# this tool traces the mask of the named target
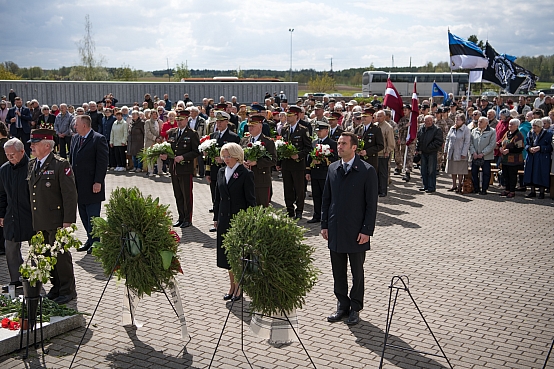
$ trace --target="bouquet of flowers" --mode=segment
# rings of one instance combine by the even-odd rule
[[[278,137],[278,138],[275,142],[276,149],[277,153],[277,156],[279,160],[288,159],[293,155],[297,154],[298,150],[290,143],[284,141]]]
[[[161,143],[157,143],[150,147],[142,149],[138,156],[140,161],[149,167],[153,166],[157,160],[160,155],[166,155],[170,158],[174,158],[175,156],[170,143],[166,142]]]
[[[363,150],[364,150],[365,142],[363,139],[363,137],[359,137],[358,140],[358,145],[356,151],[356,153],[360,154],[358,153]],[[361,158],[366,159],[369,157],[366,155]]]
[[[333,151],[329,145],[323,144],[317,144],[315,148],[310,152],[310,156],[312,160],[309,166],[313,168],[322,162],[325,162],[327,166],[331,163],[329,159],[333,156]]]
[[[219,156],[220,154],[220,150],[217,144],[217,140],[215,139],[211,139],[209,135],[206,135],[201,138],[199,147],[198,148],[199,152],[204,152],[209,159],[210,160],[210,164],[215,164],[215,158]]]
[[[248,143],[244,149],[244,159],[248,161],[258,161],[260,158],[265,157],[271,160],[271,154],[267,151],[263,142],[259,141],[253,143]]]

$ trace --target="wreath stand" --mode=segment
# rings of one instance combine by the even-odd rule
[[[542,369],[546,369],[546,366],[548,362],[549,358],[554,346],[554,338],[551,344],[550,348],[545,359],[544,365],[543,365]]]
[[[69,368],[71,368],[92,322],[99,306],[104,296],[106,290],[116,270],[117,265],[119,265],[119,260],[125,257],[125,248],[129,241],[133,241],[136,242],[136,236],[130,236],[130,233],[123,224],[123,235],[121,238],[121,246],[119,254],[108,278],[98,301],[76,350],[70,365]],[[188,335],[188,340],[185,345],[186,348],[192,337],[188,334],[185,319],[180,297],[175,279],[173,279],[173,286],[171,293],[173,300],[173,304],[162,285],[158,284],[159,289],[163,292],[168,301],[168,302],[180,321],[182,337],[184,338]],[[136,305],[135,301],[136,295],[132,294],[127,285],[126,286],[124,305],[129,308],[129,313],[124,312],[123,319],[123,324],[131,324],[136,326],[136,322],[134,318],[134,313]]]
[[[450,368],[453,369],[451,364],[426,320],[414,299],[409,289],[409,278],[405,275],[401,276],[395,276],[391,279],[391,283],[389,286],[390,291],[387,315],[386,330],[383,345],[383,349],[380,362],[379,369],[383,368],[383,364],[386,347],[409,351],[421,354],[445,358]],[[416,350],[411,348],[403,347],[387,344],[388,336],[389,336],[391,323],[398,296],[400,290],[407,292],[410,298],[420,315],[440,350],[442,355],[426,352]],[[392,311],[391,306],[393,288],[396,292],[392,306]],[[399,281],[403,285],[401,286],[396,285]]]
[[[40,330],[40,344],[43,354],[47,354],[49,350],[44,348],[43,329],[43,319],[42,306],[43,296],[39,295],[38,297],[24,297],[22,304],[22,309],[20,331],[20,346],[19,350],[22,350],[23,346],[23,332],[26,331],[26,343],[24,359],[28,358],[29,343],[30,335],[34,330],[34,346],[36,350],[39,346],[37,339],[37,330]],[[31,302],[37,302],[39,310],[39,320],[37,323],[37,318],[31,319],[32,313]],[[24,329],[24,322],[27,318],[27,328]],[[40,328],[38,327],[40,322]]]
[[[243,244],[242,252],[243,256],[241,257],[242,265],[243,263],[242,271],[238,286],[241,291],[244,278],[247,268],[254,270],[255,269],[263,275],[263,270],[259,266],[259,262],[254,257],[254,261],[248,257],[246,257]],[[285,312],[281,307],[281,313],[286,318],[275,317],[271,317],[272,319],[279,320],[285,322],[285,321],[289,324],[307,356],[313,367],[317,369],[315,364],[301,340],[293,324]],[[252,369],[253,367],[245,352],[244,345],[244,297],[241,300],[241,350],[247,362]],[[222,337],[230,316],[235,301],[231,301],[231,305],[212,356],[208,369],[211,368]],[[270,317],[263,314],[251,312],[252,315],[257,315],[263,317]]]

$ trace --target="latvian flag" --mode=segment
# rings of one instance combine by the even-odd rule
[[[487,68],[489,62],[483,51],[475,44],[469,41],[463,39],[448,32],[451,67],[452,70],[463,69]]]
[[[419,103],[417,93],[416,85],[417,81],[417,76],[414,82],[414,86],[412,98],[412,110],[410,114],[410,124],[406,140],[406,145],[409,146],[415,139],[417,135],[418,123],[419,109],[418,105]]]
[[[403,102],[401,97],[389,78],[387,81],[387,85],[384,98],[383,105],[390,108],[392,110],[392,114],[393,120],[397,123],[403,116]]]

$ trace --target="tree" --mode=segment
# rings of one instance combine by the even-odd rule
[[[308,86],[311,91],[316,92],[322,92],[331,91],[335,90],[335,80],[329,76],[326,72],[323,76],[316,76],[315,78],[311,78],[308,82]]]
[[[113,71],[113,79],[117,80],[128,81],[136,81],[138,78],[138,74],[136,70],[130,68],[130,66],[124,64],[121,68],[115,68]]]
[[[107,78],[107,73],[105,73],[105,68],[103,68],[104,58],[101,56],[95,57],[95,42],[92,35],[92,26],[88,13],[85,17],[85,36],[77,43],[81,65],[79,66],[84,67],[76,70],[74,74],[78,74],[85,80],[103,80]],[[73,67],[72,72],[73,74]]]
[[[6,68],[5,64],[0,64],[0,80],[15,80],[19,79],[19,77]]]
[[[18,65],[12,61],[5,61],[3,64],[5,70],[15,75],[18,75],[19,73],[19,69],[20,69]]]
[[[482,40],[478,40],[477,36],[475,35],[471,35],[468,37],[468,41],[475,43],[480,49],[484,50],[485,46]]]
[[[184,78],[191,78],[191,73],[187,65],[181,62],[181,64],[176,66],[174,73],[174,78],[177,82]]]

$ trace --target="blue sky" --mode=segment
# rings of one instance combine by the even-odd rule
[[[94,1],[72,0],[47,1],[29,0],[14,6],[14,1],[0,0],[0,13],[4,35],[0,40],[1,61],[12,60],[22,67],[37,66],[47,69],[78,64],[77,41],[83,37],[85,14],[90,15],[97,54],[105,58],[105,66],[114,67],[128,65],[136,69],[155,70],[167,68],[167,58],[171,67],[186,60],[190,69],[266,69],[287,70],[290,65],[290,28],[294,28],[293,37],[293,69],[314,68],[318,70],[329,70],[332,57],[334,70],[370,66],[390,66],[394,55],[395,66],[408,66],[412,57],[412,66],[449,60],[447,30],[463,38],[475,33],[481,39],[488,40],[498,52],[519,56],[554,55],[554,11],[550,0],[535,0],[531,2],[479,1],[360,1],[272,1],[233,0],[229,1],[167,0],[163,1],[141,0],[116,1],[98,0]]]

